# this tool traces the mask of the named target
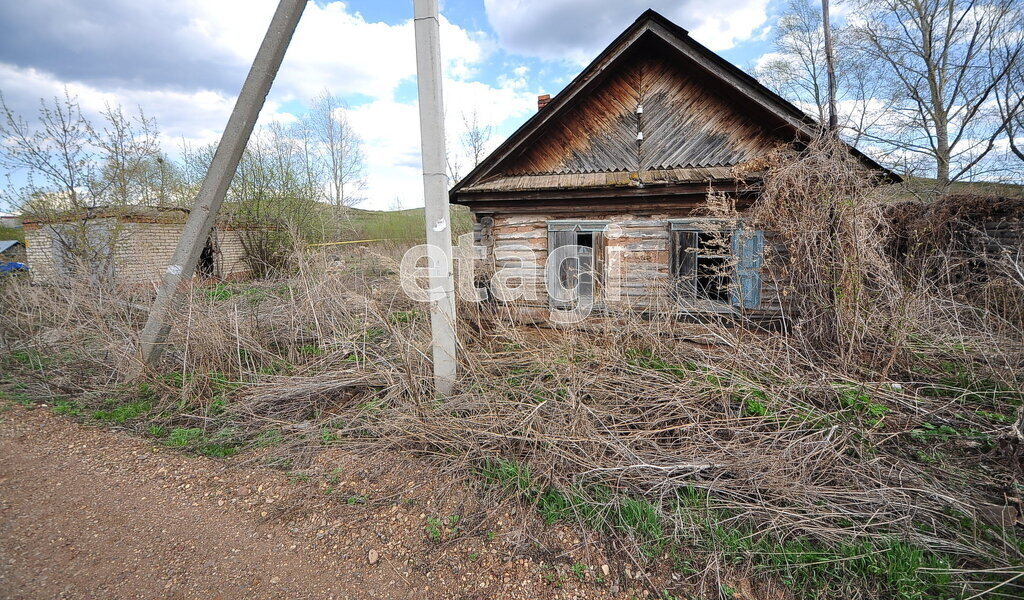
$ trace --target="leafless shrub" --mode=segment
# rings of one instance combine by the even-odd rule
[[[873,355],[876,363],[885,359],[894,332],[900,332],[900,320],[905,312],[902,295],[883,246],[887,227],[876,198],[876,188],[872,176],[850,153],[845,145],[830,136],[821,136],[801,151],[781,149],[757,167],[766,168],[761,196],[751,209],[749,218],[761,227],[777,233],[785,249],[785,256],[768,257],[785,291],[788,312],[801,347],[820,356],[828,354],[847,365],[861,362],[865,352]]]

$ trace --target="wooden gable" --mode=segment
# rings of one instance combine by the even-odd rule
[[[505,161],[497,171],[499,177],[550,174],[636,172],[642,182],[644,172],[661,169],[735,166],[793,138],[785,139],[765,126],[705,76],[649,47],[658,44],[653,41],[633,51],[595,88],[549,121],[521,153]]]
[[[460,204],[498,195],[513,199],[516,193],[529,192],[533,201],[545,197],[545,192],[602,188],[606,193],[649,195],[652,187],[667,193],[682,189],[706,191],[709,183],[736,182],[733,168],[786,143],[809,139],[819,131],[819,125],[803,112],[694,40],[683,30],[649,9],[566,87],[452,189],[451,199]],[[868,167],[885,171],[880,166],[851,148]]]

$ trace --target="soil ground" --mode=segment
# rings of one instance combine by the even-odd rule
[[[581,540],[569,529],[539,526],[525,510],[497,504],[457,480],[449,481],[410,458],[369,460],[334,449],[311,456],[302,470],[289,472],[258,466],[260,457],[242,455],[223,460],[191,456],[124,433],[81,424],[41,407],[10,406],[0,414],[0,599],[68,598],[447,598],[470,599],[646,597],[646,591],[631,585],[633,573],[610,566],[596,540]],[[530,531],[544,531],[544,540],[531,537]]]

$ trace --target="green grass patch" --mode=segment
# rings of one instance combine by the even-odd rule
[[[14,228],[0,225],[0,240],[16,240],[24,244],[25,240],[24,231],[22,228]]]
[[[184,373],[180,371],[171,371],[171,372],[163,374],[158,377],[158,380],[170,387],[179,389],[183,388],[194,379],[194,375],[191,373]]]
[[[947,361],[940,364],[941,375],[936,383],[925,385],[920,388],[920,393],[927,396],[947,398],[956,398],[973,404],[996,405],[1005,403],[1014,406],[1020,406],[1024,401],[1024,391],[1013,386],[973,373],[967,364]]]
[[[340,437],[335,431],[326,427],[320,428],[320,440],[322,445],[330,445],[339,441]]]
[[[843,408],[850,409],[863,416],[868,424],[876,427],[890,411],[888,406],[874,401],[863,387],[841,384],[835,386],[840,404]]]
[[[767,394],[761,390],[751,390],[738,394],[743,415],[749,417],[764,417],[768,415]]]
[[[30,349],[13,350],[8,353],[6,358],[11,362],[17,365],[34,370],[40,370],[52,366],[54,362],[54,358]]]
[[[235,292],[225,283],[218,283],[213,286],[205,289],[204,293],[207,298],[214,301],[224,301],[229,300],[235,296]]]
[[[223,373],[214,371],[209,373],[207,376],[211,390],[215,396],[218,395],[228,394],[240,388],[244,383],[232,380],[229,376]]]
[[[151,427],[151,433],[161,433],[153,437],[165,437],[165,444],[172,447],[181,448],[190,448],[205,456],[219,458],[224,458],[232,456],[240,450],[232,430],[226,428],[211,434],[206,432],[201,428],[179,428],[172,428],[168,434],[165,430],[153,431]]]
[[[203,437],[203,430],[200,428],[173,428],[167,438],[167,445],[175,447],[186,447]]]
[[[118,405],[113,408],[95,411],[91,414],[94,419],[114,424],[123,424],[127,422],[138,418],[151,411],[153,405],[148,401],[137,401]],[[112,404],[119,402],[117,399],[109,399],[105,402]]]
[[[18,391],[8,391],[0,390],[0,400],[10,401],[11,402],[23,406],[31,406],[35,401],[26,393]]]
[[[63,399],[55,401],[52,407],[53,412],[56,414],[72,417],[82,416],[84,410],[79,402]]]
[[[673,364],[658,356],[651,350],[641,350],[631,349],[626,351],[626,356],[628,364],[645,369],[653,370],[663,372],[674,376],[683,380],[689,379],[693,377],[693,373],[701,371],[700,367],[695,363],[689,361],[681,365]]]
[[[424,530],[429,540],[435,543],[450,539],[461,532],[459,525],[461,519],[459,515],[451,515],[446,517],[434,516],[428,516]]]
[[[410,323],[417,319],[420,315],[419,311],[410,310],[408,311],[398,311],[392,312],[389,316],[389,320],[391,323],[400,324]]]
[[[253,445],[258,448],[265,448],[280,445],[284,440],[283,433],[278,429],[271,429],[269,430],[263,431],[256,435],[252,442]]]
[[[394,211],[374,211],[354,209],[350,210],[351,240],[387,240],[398,246],[409,246],[425,243],[425,220],[423,208]],[[454,240],[460,235],[472,231],[472,216],[464,207],[452,206],[450,219]]]
[[[537,492],[528,466],[522,464],[515,461],[499,458],[486,460],[480,470],[482,477],[487,481],[498,485],[508,490],[531,499]]]
[[[238,447],[232,444],[213,443],[211,444],[205,444],[200,447],[199,452],[205,456],[217,458],[226,458],[234,455],[239,451]]]
[[[828,544],[806,537],[781,539],[771,530],[764,530],[728,511],[711,508],[707,491],[694,488],[681,489],[670,504],[659,505],[648,500],[627,495],[614,496],[610,490],[601,486],[563,490],[543,486],[532,477],[528,466],[506,459],[491,459],[483,462],[480,473],[484,480],[534,504],[546,523],[577,519],[600,531],[612,531],[630,536],[638,542],[643,553],[653,559],[665,554],[673,558],[674,569],[686,573],[698,573],[693,561],[698,557],[717,555],[732,564],[751,566],[756,572],[778,577],[801,599],[854,597],[872,593],[899,600],[928,600],[954,597],[950,559],[892,537]],[[681,523],[689,522],[692,526],[671,531],[662,516],[665,510],[675,511]],[[443,521],[434,517],[427,525],[428,538],[437,541],[443,534]]]

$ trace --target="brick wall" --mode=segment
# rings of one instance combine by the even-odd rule
[[[49,230],[42,226],[36,225],[26,225],[24,228],[26,244],[26,261],[29,267],[32,280],[37,283],[53,281],[54,276],[54,264],[52,250],[52,240]]]
[[[121,224],[121,230],[118,242],[115,247],[116,276],[119,282],[131,284],[144,284],[157,285],[161,280],[172,258],[183,229],[183,223],[160,223],[126,222]]]
[[[241,237],[243,232],[229,228],[222,228],[214,231],[217,252],[216,263],[216,275],[226,279],[244,278],[250,276],[250,269],[244,258],[245,252]]]
[[[113,245],[114,275],[120,283],[147,285],[159,284],[172,258],[184,228],[184,223],[126,221],[109,218],[91,221],[84,226],[93,228],[106,227],[105,239],[109,239]],[[25,227],[27,260],[34,281],[52,283],[59,279],[53,236],[53,225],[31,224]],[[215,276],[225,278],[243,278],[250,275],[250,271],[244,259],[244,248],[238,230],[228,229],[216,229],[213,234],[215,253]],[[69,225],[81,227],[81,223]]]

